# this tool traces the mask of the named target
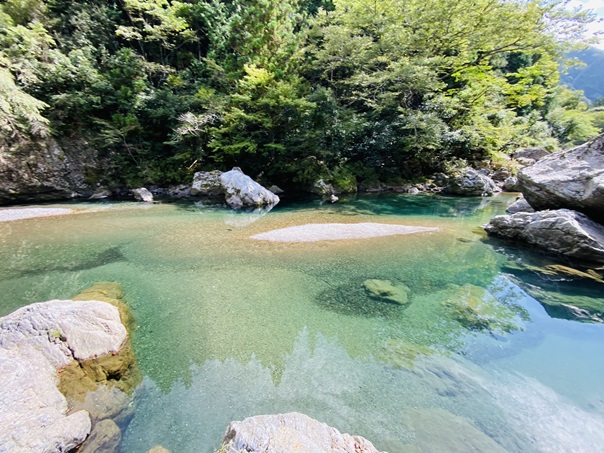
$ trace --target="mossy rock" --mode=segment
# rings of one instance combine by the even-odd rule
[[[416,361],[419,357],[431,356],[436,353],[434,350],[426,346],[416,344],[401,340],[393,339],[388,339],[378,355],[378,360],[384,363],[392,366],[396,368],[404,368],[413,369]]]
[[[401,305],[407,305],[409,302],[408,297],[409,289],[405,284],[393,285],[390,280],[368,279],[363,282],[363,285],[369,296],[380,301],[384,301],[394,303]]]
[[[465,327],[471,330],[485,330],[491,332],[505,333],[521,329],[518,313],[506,305],[501,303],[491,294],[486,289],[470,284],[466,284],[462,286],[450,285],[443,293],[443,304],[449,311],[452,317]]]
[[[108,354],[92,359],[81,361],[75,361],[60,371],[58,388],[68,399],[82,401],[88,392],[94,391],[102,385],[118,388],[129,395],[143,381],[130,341],[130,335],[134,327],[134,318],[130,310],[123,300],[123,290],[120,284],[113,282],[99,282],[81,292],[72,299],[76,301],[94,300],[109,303],[118,309],[121,321],[128,331],[129,335],[120,350],[114,354]]]

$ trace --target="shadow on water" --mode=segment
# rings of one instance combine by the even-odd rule
[[[82,250],[80,254],[76,254],[73,247],[63,251],[56,251],[49,257],[30,257],[27,263],[18,262],[8,266],[2,274],[3,280],[48,274],[51,272],[71,272],[86,271],[112,263],[128,261],[119,247],[111,247],[102,251],[89,253],[88,250]]]

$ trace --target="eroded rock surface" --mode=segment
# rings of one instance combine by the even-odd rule
[[[224,190],[227,204],[233,208],[258,207],[277,204],[280,200],[279,197],[262,186],[235,167],[233,170],[223,173],[220,178],[222,186]]]
[[[451,194],[465,196],[489,196],[501,190],[491,178],[471,168],[466,167],[454,174],[449,176],[445,183],[444,192]]]
[[[123,302],[108,296],[121,296],[121,288],[116,283],[100,283],[81,293],[82,301],[57,300],[26,306],[0,319],[0,374],[3,378],[0,395],[0,451],[23,452],[67,452],[81,444],[96,425],[101,424],[96,439],[109,446],[118,444],[122,434],[114,430],[115,421],[127,420],[130,401],[127,392],[140,382],[140,374],[135,365],[125,325],[130,321],[123,306],[118,308]],[[112,301],[86,300],[92,295]],[[79,406],[73,403],[82,400]]]
[[[540,211],[533,213],[521,212],[510,215],[495,216],[484,228],[489,234],[509,239],[518,240],[529,243],[551,252],[586,261],[604,263],[604,226],[593,221],[585,215],[578,212],[566,209]]]
[[[582,212],[597,222],[604,223],[604,133],[594,140],[578,147],[554,153],[541,159],[533,165],[522,169],[518,176],[521,190],[530,205],[537,210],[556,209],[566,208]]]
[[[290,413],[286,414],[257,416],[248,418],[242,421],[231,422],[225,435],[223,447],[224,451],[231,453],[249,453],[253,452],[274,453],[280,452],[297,453],[379,453],[372,443],[363,437],[340,433],[338,430],[300,413]]]

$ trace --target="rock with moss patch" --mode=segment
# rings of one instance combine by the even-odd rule
[[[443,305],[450,311],[452,317],[458,321],[464,326],[469,329],[476,330],[484,330],[492,332],[503,333],[521,329],[521,323],[517,313],[507,306],[501,303],[490,293],[486,289],[470,284],[466,284],[462,286],[450,285],[442,294]]]
[[[408,296],[410,290],[406,285],[402,284],[394,285],[390,280],[368,279],[363,282],[363,286],[367,292],[369,296],[375,299],[387,302],[390,302],[402,305],[406,305],[409,303]]]
[[[197,172],[194,174],[193,181],[190,191],[191,196],[200,196],[219,197],[224,195],[221,179],[222,172],[217,170],[207,172]]]

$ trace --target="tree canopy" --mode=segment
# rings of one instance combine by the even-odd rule
[[[599,132],[602,118],[589,113],[581,93],[560,87],[560,64],[565,52],[583,44],[581,30],[593,18],[588,11],[567,11],[562,2],[547,0],[154,0],[7,0],[0,4],[0,129],[5,140],[41,140],[45,136],[80,136],[112,157],[117,176],[126,184],[182,182],[195,170],[238,165],[251,174],[286,183],[307,183],[322,176],[344,186],[366,179],[420,178],[458,162],[488,161],[520,147],[538,145],[553,148],[586,140]]]

